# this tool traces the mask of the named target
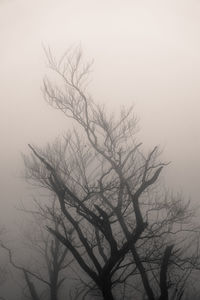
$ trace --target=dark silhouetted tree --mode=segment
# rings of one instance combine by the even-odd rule
[[[180,280],[181,273],[185,274],[196,263],[197,255],[189,255],[187,251],[181,253],[180,249],[185,248],[188,243],[185,239],[184,231],[189,231],[194,234],[194,227],[191,223],[192,214],[187,203],[181,199],[162,191],[158,181],[163,168],[168,164],[161,161],[159,148],[155,147],[149,152],[142,149],[142,144],[137,141],[137,121],[132,108],[128,109],[122,108],[119,112],[115,111],[109,115],[103,106],[95,104],[87,90],[88,78],[91,68],[91,64],[84,63],[79,49],[66,52],[57,62],[50,51],[46,51],[50,67],[58,77],[53,84],[49,79],[45,78],[44,83],[44,95],[47,102],[53,107],[59,110],[72,122],[74,129],[67,132],[63,139],[58,139],[52,144],[43,149],[30,145],[31,155],[24,157],[27,179],[52,192],[59,204],[66,226],[73,227],[74,231],[72,239],[62,230],[48,226],[49,232],[54,236],[70,251],[79,267],[85,272],[92,284],[88,285],[89,294],[93,293],[93,298],[100,292],[104,300],[121,299],[131,293],[131,283],[140,281],[149,300],[169,300],[169,292]]]

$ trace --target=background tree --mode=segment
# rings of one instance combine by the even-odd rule
[[[170,196],[160,191],[158,180],[163,169],[168,164],[161,161],[158,147],[154,147],[151,151],[145,151],[137,140],[136,136],[137,128],[137,121],[131,108],[127,110],[122,108],[118,114],[108,115],[103,106],[95,104],[87,91],[88,75],[91,69],[91,64],[85,64],[80,49],[65,52],[60,60],[56,61],[51,52],[46,51],[50,68],[59,76],[55,81],[57,85],[45,78],[44,83],[44,97],[50,105],[61,111],[79,127],[67,132],[63,140],[59,140],[43,149],[28,145],[32,152],[31,156],[25,157],[26,175],[28,179],[42,187],[49,189],[55,195],[67,225],[74,228],[74,232],[72,241],[63,231],[48,226],[49,231],[70,250],[76,261],[101,293],[104,299],[117,299],[120,291],[128,297],[127,282],[139,277],[149,300],[169,299],[169,290],[171,286],[177,284],[178,280],[176,276],[170,276],[171,265],[177,266],[177,247],[182,249],[186,244],[184,231],[196,232],[191,222],[192,214],[187,204],[180,198]],[[187,262],[191,266],[196,263],[197,253],[187,258],[178,253],[179,261]],[[119,292],[115,293],[116,286]],[[59,80],[64,84],[61,86]]]
[[[69,256],[69,251],[57,238],[49,233],[45,227],[47,224],[51,224],[51,226],[54,230],[58,230],[60,227],[65,229],[65,231],[69,238],[72,234],[73,230],[64,228],[64,224],[61,220],[61,216],[57,212],[55,202],[53,199],[51,206],[45,205],[41,206],[40,202],[34,199],[34,210],[28,210],[24,207],[20,208],[32,218],[29,220],[31,227],[24,232],[25,236],[24,247],[24,253],[29,253],[29,262],[24,265],[16,262],[16,260],[13,256],[13,251],[1,241],[1,247],[7,251],[10,263],[13,267],[21,272],[26,284],[26,288],[24,290],[25,295],[30,295],[32,300],[46,299],[57,300],[59,299],[59,291],[61,291],[63,284],[67,278],[67,275],[63,273],[73,260]],[[46,225],[44,227],[44,220]],[[28,294],[25,292],[28,291]]]

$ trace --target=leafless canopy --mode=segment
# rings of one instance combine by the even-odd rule
[[[31,155],[24,157],[26,169],[26,177],[29,181],[49,190],[56,196],[66,224],[74,228],[73,240],[69,238],[66,232],[51,227],[47,229],[54,235],[69,249],[78,264],[88,277],[88,288],[91,293],[98,289],[104,299],[117,299],[130,292],[139,277],[148,299],[168,299],[168,290],[180,281],[178,274],[186,272],[197,257],[191,257],[181,265],[181,254],[176,251],[176,242],[179,249],[186,245],[184,231],[195,229],[190,226],[191,212],[187,204],[180,198],[161,191],[158,182],[161,172],[167,164],[159,160],[160,152],[157,146],[148,152],[143,149],[141,143],[137,141],[137,121],[132,108],[127,109],[123,108],[118,112],[109,115],[103,106],[95,104],[92,98],[87,92],[88,78],[92,64],[84,62],[80,49],[68,50],[57,62],[50,50],[46,50],[49,66],[55,75],[54,84],[48,78],[44,78],[44,95],[46,100],[50,105],[59,110],[69,119],[71,119],[76,128],[67,132],[63,139],[58,139],[52,144],[43,149],[30,145]]]

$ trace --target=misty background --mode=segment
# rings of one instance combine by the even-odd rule
[[[110,112],[122,105],[128,106],[134,104],[136,114],[139,119],[140,131],[138,137],[148,148],[159,144],[163,150],[163,158],[171,163],[164,172],[166,185],[176,191],[181,191],[186,199],[190,197],[195,206],[199,203],[200,186],[199,182],[200,160],[200,141],[199,137],[200,109],[200,1],[196,0],[133,0],[103,1],[25,0],[0,0],[0,94],[1,98],[0,135],[1,140],[0,155],[1,166],[0,171],[0,189],[1,193],[0,212],[0,223],[10,230],[18,221],[18,214],[15,208],[20,201],[27,202],[31,201],[30,195],[34,192],[28,188],[21,177],[23,169],[22,152],[28,153],[27,143],[43,146],[70,128],[70,122],[58,111],[54,110],[44,101],[41,89],[43,77],[49,72],[43,48],[49,46],[58,59],[71,45],[80,44],[86,59],[94,59],[93,71],[90,85],[88,89],[96,102],[105,103]]]

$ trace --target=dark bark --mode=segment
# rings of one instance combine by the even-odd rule
[[[58,273],[54,268],[53,272],[51,269],[50,274],[50,300],[58,300]]]
[[[159,300],[168,300],[168,293],[167,276],[167,272],[169,264],[169,260],[172,252],[173,246],[174,245],[171,245],[166,247],[163,258],[160,273],[160,286],[161,294],[159,298]]]
[[[114,298],[110,289],[106,290],[105,289],[102,293],[103,295],[103,299],[106,300],[114,300]]]
[[[104,300],[114,300],[114,298],[112,292],[112,288],[110,280],[108,279],[109,280],[105,280],[103,286],[101,286],[101,289],[103,297]]]
[[[58,300],[57,293],[57,289],[56,285],[51,285],[50,290],[50,299],[53,300]]]
[[[23,269],[24,275],[24,277],[26,281],[27,285],[29,289],[29,290],[32,300],[40,300],[40,298],[37,293],[34,285],[31,281],[26,271],[24,270]]]
[[[147,295],[149,300],[155,300],[155,298],[151,287],[149,281],[146,271],[138,254],[134,246],[132,246],[131,251],[133,255],[136,265],[140,273],[142,281],[143,284]]]

